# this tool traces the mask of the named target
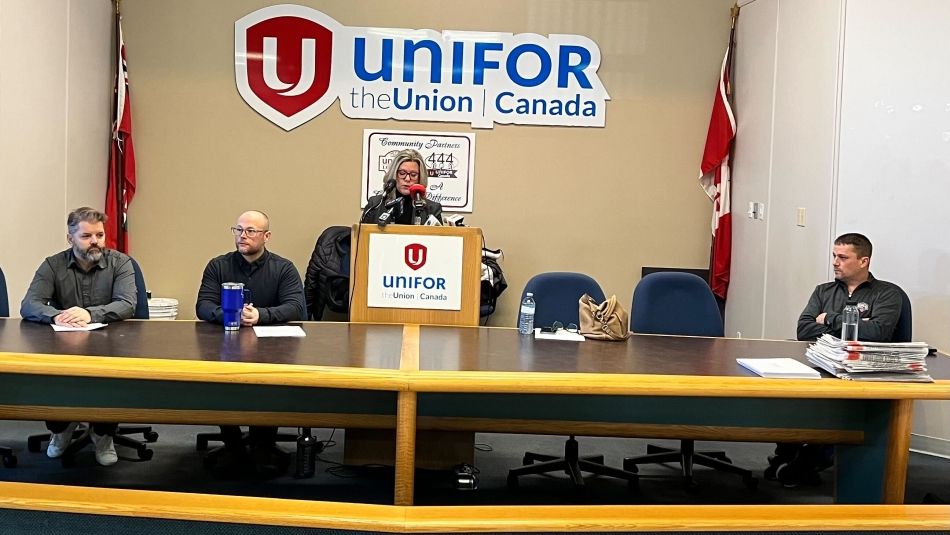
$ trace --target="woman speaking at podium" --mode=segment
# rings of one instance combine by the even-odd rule
[[[391,223],[424,225],[435,224],[433,219],[441,225],[442,206],[437,202],[427,199],[425,194],[428,183],[428,170],[421,154],[414,149],[405,149],[396,154],[383,180],[384,189],[382,194],[373,196],[368,200],[367,209],[361,221],[383,225]]]

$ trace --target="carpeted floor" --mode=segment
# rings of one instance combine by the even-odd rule
[[[523,477],[518,489],[509,489],[506,483],[507,469],[520,465],[524,450],[562,454],[565,437],[489,434],[476,435],[475,465],[479,472],[478,490],[458,490],[451,472],[418,471],[416,481],[416,504],[421,505],[550,504],[588,503],[621,504],[832,504],[831,472],[825,473],[821,485],[785,489],[780,484],[760,478],[773,445],[705,442],[696,444],[701,449],[724,449],[735,464],[753,470],[760,479],[756,490],[747,489],[740,477],[696,466],[695,473],[698,489],[684,489],[677,478],[678,466],[642,466],[639,492],[630,492],[625,482],[601,476],[588,478],[583,493],[576,492],[565,475]],[[293,479],[293,465],[285,476],[261,482],[240,474],[228,479],[217,479],[203,467],[202,453],[195,450],[195,434],[217,429],[203,426],[154,426],[160,437],[153,445],[154,459],[140,462],[133,451],[119,448],[120,463],[107,468],[96,465],[91,447],[77,454],[74,467],[64,468],[58,460],[47,459],[44,453],[27,452],[26,436],[45,431],[43,423],[2,421],[0,425],[0,444],[15,448],[19,465],[13,469],[0,468],[1,480],[218,494],[227,494],[386,504],[392,503],[393,469],[384,467],[342,467],[343,430],[337,430],[319,459],[315,478]],[[905,503],[920,503],[927,492],[950,497],[950,460],[911,453]],[[647,440],[578,437],[581,454],[604,454],[608,464],[619,467],[624,455],[644,454]],[[330,440],[332,430],[315,430],[318,440]],[[676,446],[676,441],[649,441],[656,444]],[[284,450],[293,451],[294,444],[283,444]]]

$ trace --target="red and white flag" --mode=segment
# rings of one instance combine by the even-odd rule
[[[109,162],[109,177],[105,205],[108,218],[106,225],[106,246],[127,253],[128,249],[128,208],[134,196],[136,187],[135,162],[132,137],[132,125],[131,106],[125,50],[120,19],[116,16],[116,61],[117,69],[115,91],[114,113]]]
[[[720,78],[714,101],[699,177],[701,185],[713,203],[711,256],[710,257],[710,287],[715,295],[725,301],[730,279],[731,249],[732,242],[731,189],[730,156],[736,132],[736,122],[728,99],[727,90],[729,83],[729,69],[731,65],[732,39],[723,59]]]

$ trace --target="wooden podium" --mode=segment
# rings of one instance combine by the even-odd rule
[[[401,323],[460,326],[479,326],[482,233],[480,229],[473,227],[389,225],[381,230],[375,225],[363,224],[361,228],[354,224],[351,242],[351,271],[350,286],[351,298],[350,321],[374,323]],[[456,236],[462,238],[461,310],[442,310],[372,307],[367,306],[368,266],[370,256],[374,253],[370,249],[371,236],[377,234],[416,236]],[[403,257],[385,260],[402,264]]]
[[[351,322],[475,326],[479,325],[482,233],[478,228],[468,227],[390,225],[381,229],[376,224],[354,225],[351,237],[350,318]],[[460,281],[461,297],[459,310],[446,310],[368,306],[368,283],[372,236],[379,234],[417,236],[424,241],[426,237],[440,236],[459,237],[462,241],[462,264]],[[415,467],[429,469],[449,469],[460,463],[474,464],[474,433],[445,431],[419,430],[412,441],[415,452]],[[380,464],[395,465],[396,441],[407,440],[396,436],[392,429],[363,429],[347,428],[345,436],[344,463],[348,465]],[[402,268],[406,261],[402,255],[392,255],[380,260]],[[415,393],[402,392],[399,399],[410,398],[408,406],[415,407]]]

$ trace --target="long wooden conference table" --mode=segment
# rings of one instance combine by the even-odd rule
[[[126,321],[88,332],[56,333],[48,326],[8,318],[0,321],[0,419],[38,420],[51,419],[183,424],[258,424],[290,426],[396,429],[394,505],[404,509],[385,531],[438,529],[437,513],[427,513],[430,523],[407,525],[408,519],[432,508],[413,507],[416,430],[437,430],[774,442],[778,441],[837,444],[834,514],[807,513],[816,518],[854,519],[854,526],[869,526],[874,517],[861,506],[849,510],[845,504],[903,504],[914,400],[950,400],[950,359],[943,354],[927,360],[936,383],[867,383],[825,378],[819,381],[760,379],[735,363],[736,357],[789,357],[804,361],[805,343],[767,340],[635,335],[624,343],[589,341],[580,343],[523,338],[514,329],[316,322],[302,324],[306,338],[258,338],[250,328],[227,334],[219,326],[192,321]],[[30,495],[54,492],[42,484],[0,483],[0,508],[52,508]],[[116,505],[102,514],[126,514],[130,491],[57,488],[73,509],[83,511],[83,491],[112,497]],[[590,518],[586,527],[648,526],[650,515],[632,505],[627,513],[603,505],[609,519],[602,525]],[[735,506],[736,511],[755,511],[756,521],[782,522],[782,506]],[[917,527],[933,526],[934,515],[950,517],[949,507],[924,506],[913,514]],[[714,527],[716,515],[695,505],[674,513],[677,506],[666,506],[682,523],[693,514]],[[502,506],[495,514],[523,521],[536,515],[540,526],[550,527],[551,511],[505,513]],[[299,511],[280,521],[280,514],[267,520],[277,524],[300,521]],[[491,521],[480,515],[481,522],[464,529],[490,530]],[[601,514],[554,507],[570,517]],[[169,513],[169,505],[163,515],[188,519],[188,512]],[[354,527],[335,516],[331,526]]]

